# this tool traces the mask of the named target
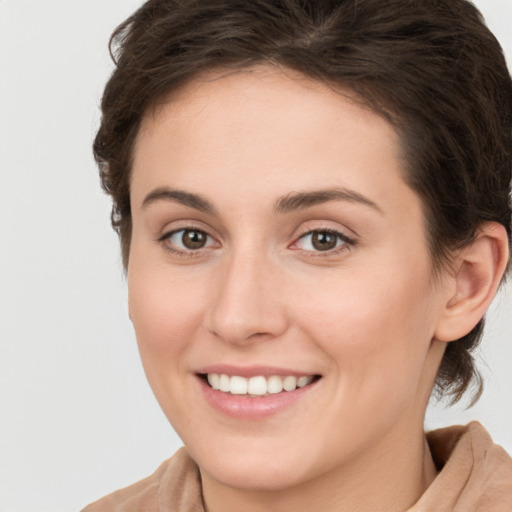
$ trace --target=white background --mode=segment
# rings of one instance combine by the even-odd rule
[[[89,146],[98,125],[98,105],[103,85],[111,69],[106,45],[112,29],[141,3],[137,0],[0,0],[0,459],[0,512],[59,512],[77,510],[94,499],[150,474],[180,443],[160,411],[143,375],[126,307],[126,291],[116,238],[109,226],[109,200],[101,193]],[[512,452],[512,287],[510,283],[493,309],[481,356],[485,361],[486,393],[472,410],[434,408],[428,414],[427,427],[480,419],[498,442]],[[505,49],[512,63],[512,0],[481,0],[477,2]]]

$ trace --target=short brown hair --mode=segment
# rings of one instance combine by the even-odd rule
[[[435,269],[447,262],[451,251],[472,241],[480,224],[485,221],[495,221],[503,225],[511,239],[511,208],[509,199],[512,165],[512,84],[499,43],[487,28],[479,12],[469,1],[461,0],[149,0],[113,32],[111,47],[116,67],[106,86],[102,102],[102,121],[94,143],[94,154],[98,163],[103,187],[113,200],[112,223],[121,239],[124,266],[128,263],[132,224],[129,191],[132,151],[141,121],[150,106],[197,75],[213,69],[240,69],[259,64],[286,66],[319,81],[348,88],[394,125],[400,135],[407,162],[406,181],[422,200],[425,212],[428,241]],[[438,391],[451,393],[453,401],[459,400],[474,378],[477,384],[475,397],[479,396],[482,386],[471,352],[479,342],[483,328],[483,319],[467,336],[448,344],[436,381]]]

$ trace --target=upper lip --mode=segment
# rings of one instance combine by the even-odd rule
[[[303,376],[317,375],[316,373],[308,371],[304,371],[280,367],[260,365],[248,366],[243,367],[224,364],[212,364],[199,369],[194,373],[201,374],[209,374],[213,373],[218,374],[225,374],[231,376],[239,376],[247,378],[258,376],[262,376],[267,377],[275,375],[282,376],[294,376],[298,377]]]

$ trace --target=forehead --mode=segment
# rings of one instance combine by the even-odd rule
[[[365,106],[351,92],[332,88],[292,71],[273,68],[253,68],[232,73],[212,73],[200,76],[173,93],[149,111],[143,120],[135,145],[132,184],[132,193],[141,188],[155,187],[164,179],[183,179],[192,187],[201,186],[205,174],[215,175],[220,179],[229,171],[231,180],[240,179],[242,185],[247,175],[259,174],[266,183],[281,182],[284,188],[293,186],[293,180],[308,177],[308,186],[319,187],[335,177],[342,187],[351,181],[371,192],[372,182],[385,171],[399,178],[403,169],[399,138],[393,127],[382,117]]]
[[[327,121],[340,121],[340,117],[346,117],[353,113],[352,121],[356,118],[363,123],[368,122],[377,126],[391,138],[397,138],[397,133],[387,120],[369,106],[367,101],[353,91],[340,85],[331,85],[311,78],[291,69],[268,65],[261,65],[237,70],[213,70],[202,73],[175,90],[156,101],[143,117],[139,133],[150,130],[164,118],[174,116],[176,120],[192,123],[196,120],[203,125],[208,118],[221,110],[224,117],[224,126],[229,125],[239,127],[237,121],[245,120],[248,127],[253,129],[248,123],[261,121],[276,122],[280,114],[284,115],[288,123],[288,131],[293,124],[297,130],[311,125],[316,126]],[[231,109],[236,109],[235,116],[228,117]],[[325,109],[330,111],[330,120],[326,114]]]

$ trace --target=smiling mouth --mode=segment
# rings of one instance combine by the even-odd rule
[[[280,393],[293,391],[299,388],[305,387],[320,379],[320,375],[290,376],[284,376],[274,375],[266,377],[264,376],[256,376],[248,378],[235,375],[230,376],[226,374],[209,373],[198,375],[214,390],[233,395],[255,397],[275,395]]]

